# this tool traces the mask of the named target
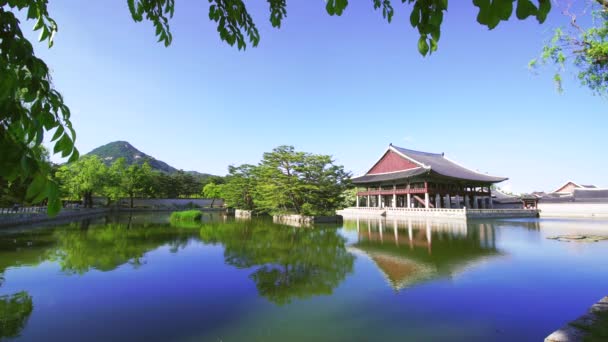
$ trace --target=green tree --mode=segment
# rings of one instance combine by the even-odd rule
[[[0,0],[0,117],[0,176],[9,182],[19,178],[24,181],[31,177],[27,192],[28,198],[49,198],[49,213],[54,214],[60,210],[58,186],[50,177],[50,170],[33,147],[42,145],[45,132],[53,131],[53,152],[77,161],[79,154],[74,145],[76,137],[70,119],[70,112],[61,95],[53,86],[49,69],[45,63],[34,55],[32,45],[24,36],[14,11],[20,10],[26,13],[26,19],[35,21],[34,31],[40,31],[39,40],[48,42],[48,46],[52,47],[54,37],[58,30],[58,25],[50,16],[47,9],[47,0]],[[239,49],[245,49],[248,43],[256,47],[260,40],[259,31],[245,5],[244,0],[209,0],[209,19],[216,23],[220,39]],[[448,8],[448,0],[402,0],[403,5],[411,5],[410,23],[421,34],[416,46],[422,55],[430,54],[437,49],[444,15]],[[524,19],[533,16],[542,24],[551,8],[550,0],[473,0],[473,5],[479,8],[477,21],[491,29],[512,16],[514,8],[517,18]],[[173,39],[168,25],[175,8],[175,0],[127,0],[128,7],[134,21],[139,22],[145,19],[152,22],[158,40],[168,47]],[[270,24],[278,29],[287,14],[286,0],[268,0]],[[375,10],[381,10],[382,16],[391,23],[394,12],[391,0],[370,0]],[[327,14],[341,16],[348,4],[348,0],[326,0]]]
[[[326,155],[318,155],[296,151],[292,146],[280,146],[268,153],[264,153],[263,159],[254,171],[257,180],[254,192],[254,204],[259,210],[272,213],[279,212],[291,212],[308,215],[325,215],[332,214],[340,205],[342,201],[342,193],[347,187],[350,174],[344,171],[343,166],[335,165],[331,157]]]
[[[225,206],[232,208],[236,208],[248,210],[254,210],[254,192],[256,181],[254,172],[256,167],[254,165],[246,164],[238,166],[228,166],[229,173],[226,177],[226,182],[222,189]]]
[[[108,169],[102,161],[96,156],[88,156],[79,159],[78,161],[62,166],[57,171],[56,176],[61,182],[63,192],[72,198],[79,199],[83,199],[84,207],[92,208],[92,200],[93,194],[104,195],[108,177]]]
[[[540,57],[531,61],[530,66],[535,67],[541,64],[554,64],[557,68],[554,78],[558,91],[563,91],[562,81],[564,72],[567,66],[574,66],[577,71],[577,77],[581,84],[589,88],[595,95],[608,96],[608,0],[594,0],[590,2],[592,19],[586,21],[588,25],[580,25],[578,16],[571,10],[569,5],[562,11],[569,19],[570,23],[569,28],[557,28],[552,39],[544,48]]]
[[[198,195],[200,192],[202,187],[201,184],[197,178],[191,174],[183,171],[184,170],[179,170],[179,171],[171,175],[171,177],[174,177],[175,183],[177,190],[177,197],[183,197],[190,198],[194,195]]]
[[[342,196],[342,201],[339,206],[340,209],[356,206],[357,196],[358,189],[355,186],[354,188],[350,188],[343,191]]]
[[[141,196],[148,196],[151,192],[152,179],[153,175],[152,170],[147,161],[143,165],[133,164],[127,167],[125,158],[118,158],[108,170],[109,178],[111,181],[110,190],[113,195],[114,199],[124,196],[128,196],[130,200],[130,208],[133,208],[133,200],[136,195]]]
[[[224,197],[223,192],[224,185],[222,184],[216,184],[212,182],[205,185],[202,190],[202,195],[206,198],[210,198],[212,199],[211,208],[212,206],[212,209],[216,199]]]

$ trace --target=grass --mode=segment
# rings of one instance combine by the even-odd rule
[[[171,213],[170,220],[173,221],[197,221],[201,219],[202,215],[201,211],[197,210],[187,210],[183,211],[176,211]]]

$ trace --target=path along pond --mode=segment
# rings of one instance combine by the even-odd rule
[[[93,218],[60,225],[31,227],[0,231],[0,337],[25,341],[439,341],[539,341],[560,326],[584,313],[591,304],[608,294],[608,241],[581,243],[546,239],[559,234],[608,234],[608,221],[531,219],[454,222],[372,219],[346,220],[343,225],[300,228],[276,225],[267,220],[240,221],[216,214],[205,216],[200,224],[171,225],[166,214],[137,214]]]

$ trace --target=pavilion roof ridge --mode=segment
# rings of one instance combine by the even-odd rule
[[[431,156],[443,157],[444,156],[444,152],[440,153],[436,153],[421,151],[410,149],[405,148],[390,144],[390,146],[403,153],[408,153],[424,155]]]

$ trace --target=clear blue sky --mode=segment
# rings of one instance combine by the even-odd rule
[[[416,50],[417,33],[409,24],[409,10],[395,0],[396,14],[392,24],[387,24],[369,1],[352,1],[342,18],[326,15],[323,1],[289,1],[288,15],[279,31],[270,26],[265,2],[249,1],[262,37],[259,47],[240,51],[220,41],[214,24],[208,20],[208,1],[177,1],[175,15],[170,24],[175,39],[169,49],[157,42],[151,22],[133,23],[125,0],[104,1],[50,1],[49,10],[60,26],[53,49],[36,43],[36,51],[51,67],[56,88],[62,92],[73,113],[73,122],[78,133],[77,146],[83,154],[109,141],[126,140],[142,151],[179,168],[225,175],[228,164],[256,163],[264,152],[284,143],[305,151],[330,154],[356,175],[367,171],[389,144],[433,152],[445,152],[448,157],[480,171],[511,178],[502,186],[515,191],[551,190],[567,180],[607,186],[606,129],[608,122],[608,101],[579,86],[570,74],[566,78],[564,95],[555,92],[550,66],[536,76],[527,69],[528,61],[539,54],[543,43],[551,37],[551,29],[568,21],[556,10],[542,26],[534,20],[511,20],[491,32],[474,21],[478,10],[469,2],[452,1],[445,18],[439,50],[430,58],[422,58]],[[23,27],[27,31],[35,24],[29,21]]]

